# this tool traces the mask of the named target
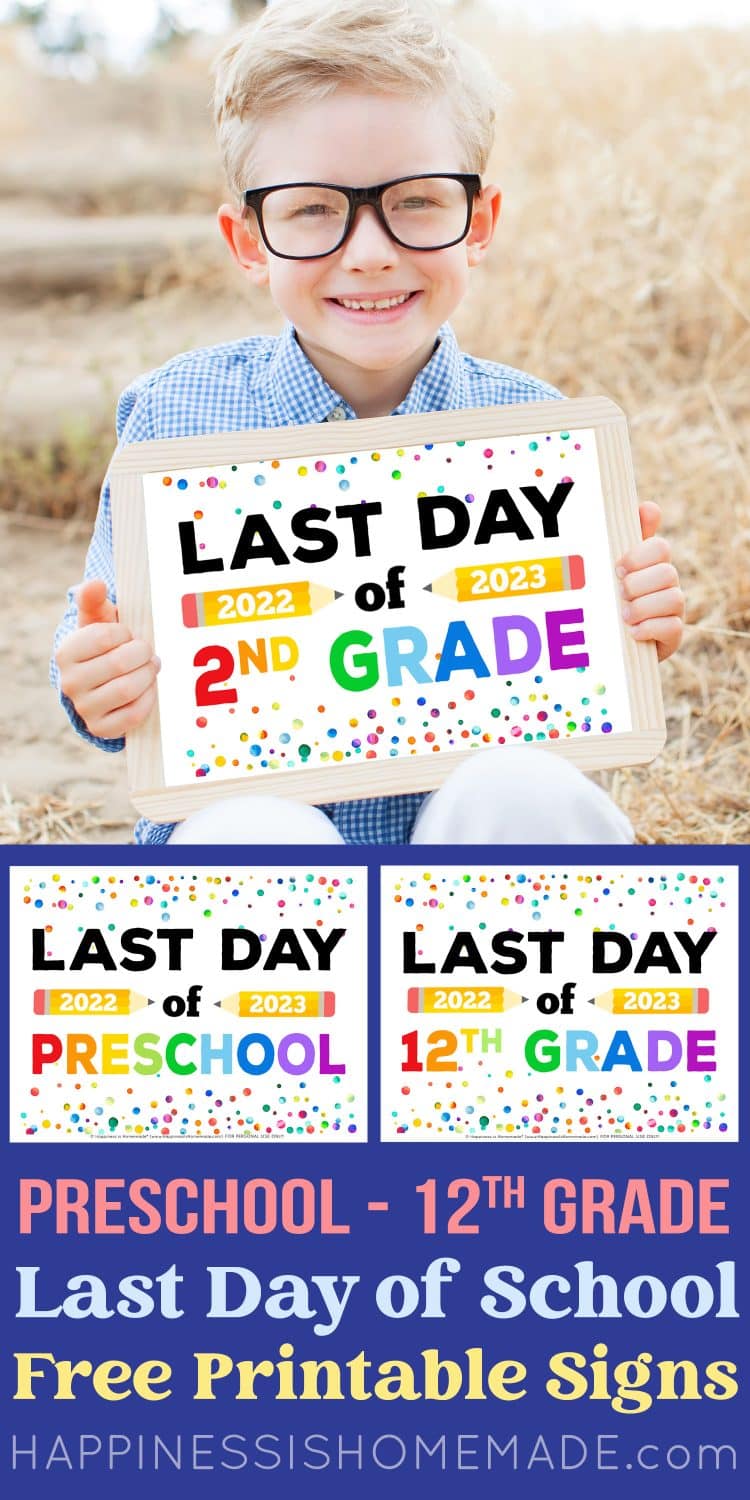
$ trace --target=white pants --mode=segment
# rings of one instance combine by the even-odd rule
[[[635,840],[630,822],[603,790],[562,757],[539,748],[509,747],[473,753],[426,799],[417,816],[410,842],[414,844],[628,844]],[[170,844],[339,844],[345,842],[328,817],[320,809],[283,798],[240,794],[212,804],[187,817],[173,832]]]

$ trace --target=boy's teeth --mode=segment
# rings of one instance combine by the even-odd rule
[[[335,299],[343,306],[352,310],[361,310],[384,309],[400,305],[408,299],[411,293],[406,293],[395,297],[373,300],[358,300],[342,298]]]

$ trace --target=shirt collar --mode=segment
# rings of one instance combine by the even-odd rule
[[[279,337],[268,367],[269,380],[282,426],[329,421],[333,415],[355,418],[355,411],[325,380],[298,343],[293,325],[287,322]],[[437,410],[460,409],[463,404],[463,368],[461,354],[452,328],[445,322],[438,331],[436,347],[429,361],[418,373],[408,393],[392,414],[397,415]]]
[[[399,415],[459,409],[465,405],[463,385],[463,360],[455,335],[450,325],[445,322],[438,331],[436,347],[429,361],[418,373],[409,391],[392,415]]]

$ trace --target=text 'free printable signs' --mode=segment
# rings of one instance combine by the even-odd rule
[[[483,1140],[728,1141],[738,1140],[738,884],[736,868],[703,866],[472,866],[384,867],[381,873],[382,917],[382,1133],[384,1140],[477,1142]]]
[[[664,728],[653,644],[636,644],[624,630],[615,562],[640,535],[624,417],[603,399],[354,422],[332,429],[321,426],[137,444],[116,457],[112,475],[120,618],[154,644],[161,661],[158,712],[127,739],[133,800],[146,813],[175,817],[236,787],[321,801],[434,787],[470,751],[517,744],[555,749],[590,767],[646,761],[662,747]]]
[[[11,869],[10,1074],[10,1135],[14,1141],[195,1140],[350,1142],[366,1139],[366,871],[354,867],[195,866],[176,863],[143,872],[135,866],[30,866]]]

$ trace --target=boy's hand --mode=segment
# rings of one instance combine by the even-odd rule
[[[100,580],[88,580],[77,591],[78,627],[61,644],[56,654],[62,691],[71,701],[92,735],[102,738],[119,738],[141,724],[153,707],[156,696],[156,677],[160,664],[148,642],[135,639],[119,621],[116,608],[107,597],[106,584]]]
[[[668,543],[656,534],[661,518],[660,507],[651,501],[639,506],[639,511],[643,540],[622,557],[616,567],[624,598],[623,617],[637,641],[656,641],[659,661],[665,660],[677,649],[682,638],[685,606],[677,572],[670,560],[671,552]]]

